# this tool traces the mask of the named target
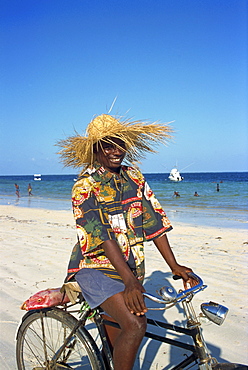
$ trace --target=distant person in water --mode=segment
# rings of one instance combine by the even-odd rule
[[[180,197],[180,196],[179,192],[175,191],[174,194],[174,196],[179,197]]]
[[[30,183],[29,182],[28,188],[28,192],[29,196],[30,196],[34,195],[32,193],[32,188]]]
[[[199,193],[198,195],[197,191],[195,191],[194,196],[199,196]]]
[[[15,183],[16,193],[16,194],[19,199],[20,195],[20,192],[18,184]]]
[[[218,193],[220,191],[219,184],[220,183],[217,183],[216,190]]]

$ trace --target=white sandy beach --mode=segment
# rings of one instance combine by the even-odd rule
[[[21,303],[31,295],[42,289],[61,286],[65,277],[67,265],[72,248],[76,240],[76,233],[72,214],[68,211],[57,211],[28,208],[23,208],[16,206],[0,206],[1,276],[0,296],[1,300],[1,369],[12,370],[16,369],[15,358],[15,334],[19,321],[25,312],[19,309]],[[215,301],[228,307],[230,311],[223,325],[219,327],[213,324],[205,324],[202,329],[209,348],[218,360],[231,362],[248,363],[247,296],[247,230],[197,226],[180,223],[174,223],[174,230],[168,234],[171,244],[179,263],[189,266],[202,277],[208,287],[205,291],[198,294],[195,300],[196,313],[199,313],[199,304],[210,300]],[[168,270],[152,243],[148,243],[146,247],[147,261],[147,274],[146,289],[155,294],[155,290],[166,283],[169,275]],[[135,365],[135,369],[139,369],[138,362],[142,364],[142,369],[169,369],[168,363],[177,355],[166,344],[157,349],[156,345],[150,347],[147,342],[145,347]],[[173,308],[165,314],[166,320],[178,322],[180,318],[177,308]]]

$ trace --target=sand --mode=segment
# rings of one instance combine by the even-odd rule
[[[16,369],[15,358],[15,335],[18,324],[25,312],[19,309],[22,302],[37,291],[48,288],[61,286],[64,279],[71,250],[76,240],[76,234],[72,214],[68,211],[57,211],[9,206],[0,206],[1,276],[0,296],[1,328],[1,369]],[[199,303],[211,300],[227,306],[230,310],[224,324],[220,327],[214,324],[203,324],[203,332],[209,348],[215,357],[220,361],[248,363],[247,328],[247,229],[232,229],[216,227],[189,225],[182,223],[174,223],[174,230],[169,233],[169,240],[179,263],[189,266],[202,277],[208,288],[194,297],[196,312],[199,313]],[[140,353],[135,365],[135,369],[168,369],[169,363],[174,361],[178,353],[167,345],[163,345],[159,348],[158,343],[152,344],[146,341],[143,349]],[[152,243],[148,243],[146,247],[147,263],[147,276],[145,286],[148,291],[155,294],[155,290],[166,283],[170,275],[167,267]],[[164,315],[167,321],[179,322],[184,319],[177,308],[173,308]],[[179,288],[180,281],[175,284]],[[159,318],[163,313],[157,313]]]

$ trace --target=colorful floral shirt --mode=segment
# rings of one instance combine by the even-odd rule
[[[88,168],[75,184],[72,191],[72,202],[78,237],[78,242],[73,249],[68,269],[68,279],[82,268],[93,268],[98,269],[107,275],[116,279],[120,279],[119,275],[105,254],[102,243],[108,240],[115,240],[118,244],[122,252],[124,260],[128,263],[131,269],[136,273],[138,278],[143,279],[144,273],[144,249],[143,242],[152,240],[163,235],[166,232],[172,229],[170,222],[167,217],[160,204],[155,197],[141,172],[133,167],[122,166],[119,175],[108,171],[98,163],[96,162],[92,168]]]

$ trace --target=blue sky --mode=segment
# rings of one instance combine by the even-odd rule
[[[159,154],[148,155],[141,165],[143,172],[168,172],[177,163],[178,168],[190,172],[248,171],[247,77],[247,1],[241,0],[84,0],[0,0],[1,31],[0,36],[0,129],[0,175],[43,173],[49,174],[76,173],[74,169],[64,169],[56,153],[55,142],[74,133],[74,129],[82,133],[94,115],[106,113],[117,95],[112,113],[140,119],[165,122],[172,121],[175,132],[174,139],[167,147],[158,146]]]

